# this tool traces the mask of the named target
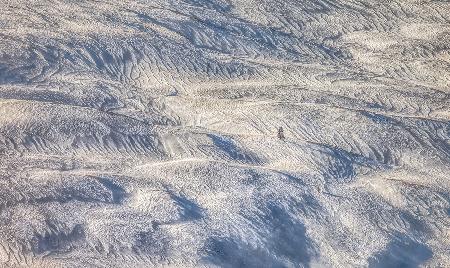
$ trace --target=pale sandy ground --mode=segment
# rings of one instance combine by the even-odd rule
[[[121,1],[5,0],[0,2],[0,267],[436,267],[450,267],[450,3],[445,1],[211,0],[125,0]],[[284,127],[286,141],[277,139],[277,127]]]

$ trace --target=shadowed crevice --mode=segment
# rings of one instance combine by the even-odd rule
[[[396,235],[393,239],[386,247],[383,251],[378,252],[369,258],[369,268],[384,268],[388,267],[405,268],[412,268],[419,267],[432,257],[433,253],[429,247],[416,241],[405,235]]]

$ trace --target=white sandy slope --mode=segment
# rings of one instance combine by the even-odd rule
[[[126,0],[122,1],[8,0],[0,2],[0,267],[387,267],[450,267],[450,3],[446,1],[210,0]],[[277,127],[285,128],[286,142],[276,138]]]

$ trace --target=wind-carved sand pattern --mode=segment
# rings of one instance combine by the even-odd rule
[[[126,0],[118,1],[4,0],[0,4],[0,267],[402,267],[450,267],[450,5],[449,1],[207,0]],[[285,141],[276,138],[278,127],[284,128]]]

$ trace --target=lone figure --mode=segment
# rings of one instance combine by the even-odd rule
[[[279,127],[278,130],[278,135],[277,135],[279,139],[284,141],[285,140],[284,131],[282,127]]]

